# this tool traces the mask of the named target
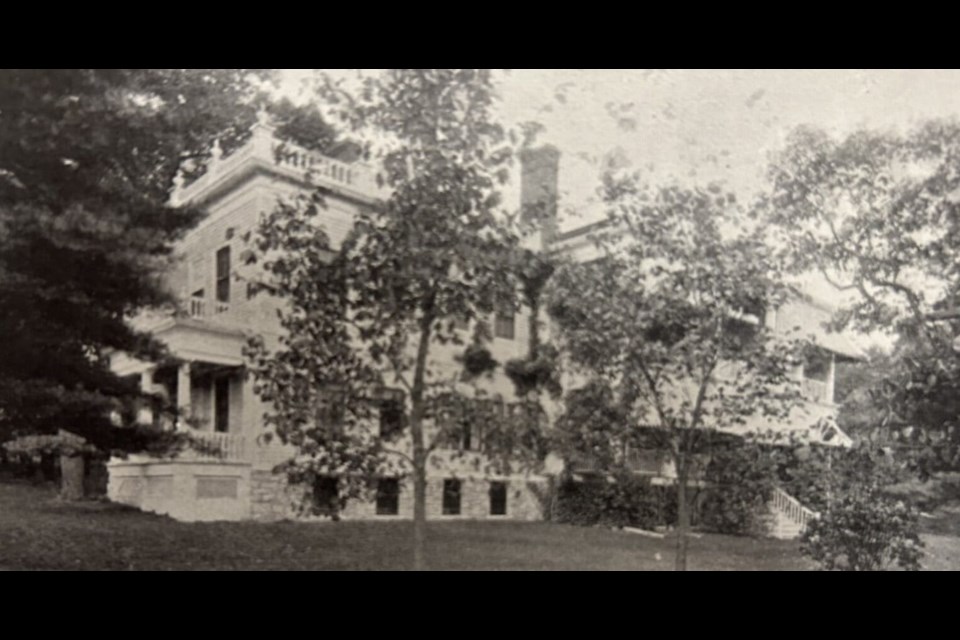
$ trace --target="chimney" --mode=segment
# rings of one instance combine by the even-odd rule
[[[558,178],[560,151],[551,145],[545,145],[540,147],[525,149],[520,152],[521,172],[521,221],[531,224],[539,229],[539,249],[545,249],[552,242],[557,232]]]

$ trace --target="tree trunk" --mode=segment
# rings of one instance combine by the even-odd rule
[[[414,570],[419,571],[426,570],[425,548],[426,528],[426,470],[425,459],[421,459],[415,453],[414,471],[413,475],[414,489],[413,532],[413,542]]]
[[[81,500],[84,496],[84,457],[81,455],[64,455],[60,456],[61,481],[60,496],[61,500]]]
[[[426,480],[427,460],[429,452],[426,446],[423,430],[425,375],[433,320],[432,315],[426,313],[420,324],[421,331],[413,382],[411,390],[411,433],[413,453],[414,506],[413,541],[414,570],[421,571],[427,569],[425,554],[426,522]]]
[[[690,515],[687,494],[687,472],[685,459],[681,456],[677,466],[677,533],[676,547],[675,570],[684,572],[687,568],[688,536],[690,525]]]

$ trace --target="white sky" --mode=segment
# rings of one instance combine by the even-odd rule
[[[862,126],[877,128],[906,128],[925,118],[960,116],[960,70],[512,70],[502,76],[500,87],[504,120],[510,125],[534,119],[547,127],[540,140],[554,144],[562,151],[560,186],[565,218],[561,227],[577,226],[584,219],[572,220],[570,211],[577,211],[589,218],[597,213],[594,196],[602,158],[614,151],[634,167],[649,172],[652,180],[691,182],[722,181],[745,203],[762,185],[768,153],[779,148],[788,132],[799,124],[812,124],[840,134]],[[305,70],[284,70],[286,93],[294,93],[299,82],[310,73]],[[827,298],[831,293],[818,283],[810,283],[814,294]]]
[[[722,180],[745,202],[760,187],[768,153],[780,147],[786,134],[798,124],[812,124],[840,133],[859,127],[906,127],[924,118],[960,115],[960,70],[511,70],[500,77],[503,115],[509,125],[535,119],[547,128],[540,140],[556,145],[562,152],[560,187],[569,208],[580,208],[591,200],[597,184],[600,158],[615,150],[639,169],[651,171],[651,179],[694,181]],[[285,92],[293,95],[310,70],[284,70]]]

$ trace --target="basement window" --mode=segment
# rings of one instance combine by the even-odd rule
[[[442,511],[443,515],[460,515],[461,511],[461,481],[457,479],[444,479],[443,490]]]
[[[395,478],[381,478],[378,482],[377,486],[376,501],[376,515],[397,515],[399,510],[399,481]]]
[[[490,484],[489,494],[490,502],[490,515],[507,515],[507,483],[500,481],[492,481]]]
[[[337,514],[339,510],[339,485],[338,478],[333,476],[319,476],[315,481],[313,488],[313,510],[316,515],[323,515],[332,516]]]

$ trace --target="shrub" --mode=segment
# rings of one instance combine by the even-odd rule
[[[585,481],[565,480],[558,485],[555,516],[558,522],[583,526],[599,525],[617,527],[632,526],[647,529],[676,523],[676,499],[674,486],[654,486],[645,478],[625,476],[613,479],[600,478]]]
[[[776,479],[776,463],[768,449],[754,443],[742,442],[730,447],[721,447],[715,450],[706,469],[705,478],[708,484],[703,497],[700,510],[701,528],[718,533],[741,535],[763,535],[767,533],[771,517],[769,505]]]
[[[875,489],[862,489],[850,492],[831,503],[821,514],[821,518],[810,523],[801,538],[801,552],[815,561],[825,570],[867,571],[882,570],[895,566],[908,570],[918,570],[923,546],[918,534],[918,515],[916,510],[901,501],[885,496]]]

